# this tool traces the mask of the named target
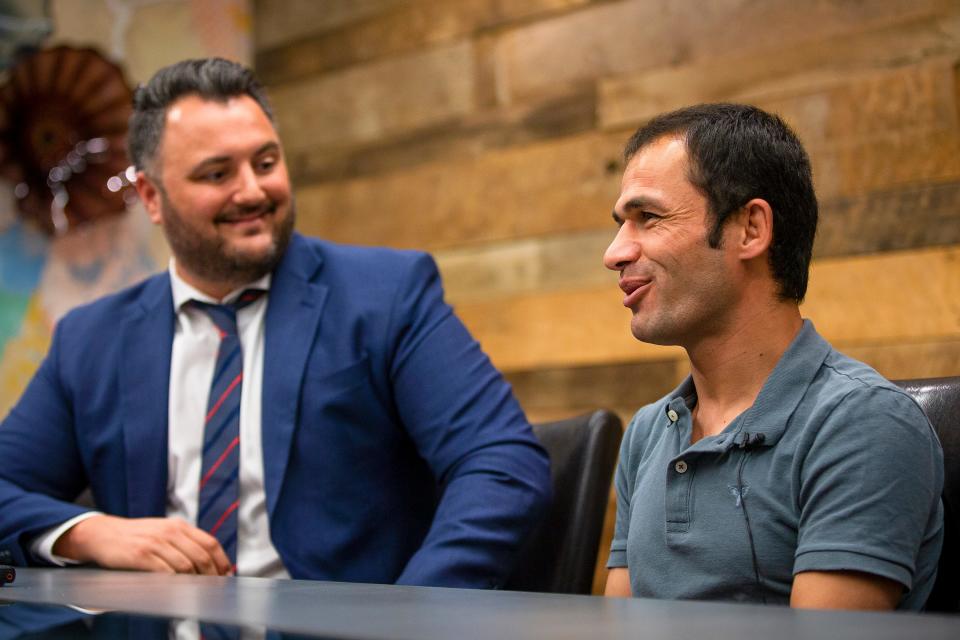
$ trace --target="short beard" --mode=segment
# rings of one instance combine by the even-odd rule
[[[164,221],[163,230],[175,259],[187,270],[203,280],[239,286],[256,280],[271,272],[280,262],[291,239],[295,221],[295,207],[292,197],[288,214],[281,224],[273,229],[272,246],[264,255],[249,255],[228,250],[222,237],[212,239],[194,232],[185,221],[183,215],[168,199],[165,192],[160,190]]]

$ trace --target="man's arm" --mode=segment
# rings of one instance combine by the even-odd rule
[[[88,482],[73,431],[73,414],[68,391],[62,383],[58,374],[63,330],[58,324],[49,352],[19,400],[0,425],[0,456],[5,462],[0,468],[0,508],[4,516],[0,519],[0,553],[10,556],[12,563],[24,565],[34,561],[28,546],[34,537],[90,510],[72,502]]]
[[[548,459],[508,386],[444,300],[439,275],[432,260],[424,256],[418,258],[395,297],[390,335],[399,337],[391,359],[394,396],[404,426],[441,485],[442,495],[431,526],[419,550],[411,558],[397,582],[411,584],[489,588],[500,586],[508,579],[523,541],[546,511],[551,490]]]
[[[92,563],[105,568],[128,569],[168,573],[193,573],[209,575],[227,575],[233,572],[233,567],[218,541],[206,532],[176,518],[137,518],[133,519],[104,515],[96,515],[79,522],[65,532],[54,544],[53,551],[56,555],[83,563]]]
[[[853,571],[810,571],[800,573],[795,576],[791,592],[790,606],[796,608],[829,609],[891,610],[897,606],[903,592],[903,586],[895,581],[870,574]]]
[[[25,565],[45,560],[34,556],[31,549],[35,540],[73,519],[88,513],[91,509],[72,503],[88,482],[75,430],[75,413],[82,412],[73,401],[74,391],[61,378],[65,318],[56,329],[50,351],[18,402],[0,426],[0,475],[0,556],[14,564]],[[209,536],[183,522],[158,518],[137,520],[99,515],[89,517],[70,528],[53,543],[52,553],[77,562],[91,562],[108,567],[164,571],[176,570],[226,573],[231,570],[221,549],[211,549]],[[145,551],[146,544],[154,544],[155,550]]]
[[[802,607],[862,608],[921,607],[931,585],[942,526],[940,498],[943,480],[942,452],[933,430],[917,404],[902,392],[878,385],[855,388],[831,408],[808,448],[798,455],[800,516],[791,605]]]
[[[610,568],[605,587],[604,596],[611,597],[632,597],[632,590],[629,577],[628,569],[624,567]]]

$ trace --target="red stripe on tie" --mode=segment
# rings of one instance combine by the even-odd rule
[[[215,535],[218,530],[226,520],[233,511],[237,510],[239,503],[238,499],[231,504],[212,528],[209,532],[211,535]]]
[[[217,469],[224,461],[230,453],[239,443],[239,436],[236,436],[231,442],[223,453],[211,467],[200,483],[200,488],[201,490],[210,479]]]
[[[233,390],[242,380],[243,375],[241,371],[228,387],[210,410],[206,417],[206,422],[209,422],[212,417],[216,414],[220,407]]]

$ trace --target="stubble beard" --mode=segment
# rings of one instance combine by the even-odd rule
[[[279,264],[291,239],[295,221],[295,206],[292,197],[286,217],[277,225],[272,227],[270,247],[265,251],[255,254],[231,249],[223,237],[218,234],[211,237],[194,231],[186,221],[182,213],[161,193],[164,223],[163,228],[166,239],[177,262],[191,273],[206,281],[238,286],[258,279],[270,272]],[[270,203],[271,215],[276,215],[277,203]]]
[[[669,291],[657,291],[662,295],[652,310],[639,309],[631,319],[631,332],[638,341],[656,345],[689,347],[703,338],[723,330],[728,320],[728,312],[736,293],[720,271],[714,271],[694,282],[673,283]]]

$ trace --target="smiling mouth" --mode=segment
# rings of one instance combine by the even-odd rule
[[[652,280],[646,279],[630,278],[632,279],[625,279],[620,281],[620,288],[624,291],[625,295],[622,302],[623,306],[630,308],[637,304],[642,297],[646,294],[652,284]]]
[[[252,210],[220,215],[215,221],[218,224],[235,224],[253,221],[257,220],[267,215],[273,214],[277,208],[275,203],[269,203],[271,204]]]

